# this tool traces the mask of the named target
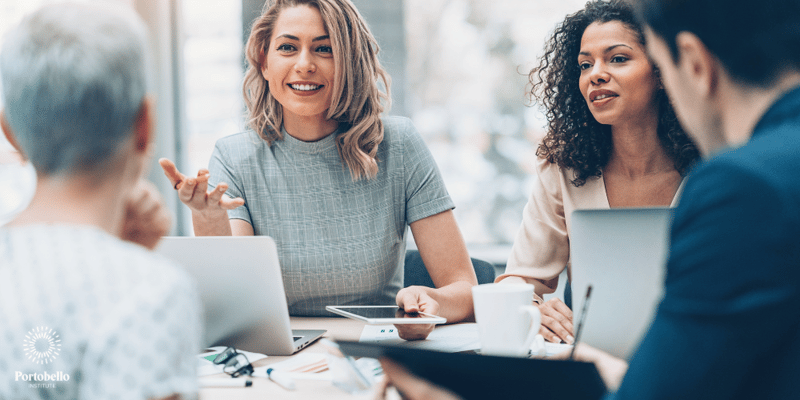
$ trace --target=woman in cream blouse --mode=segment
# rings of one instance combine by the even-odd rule
[[[542,334],[548,341],[572,343],[572,311],[558,298],[543,303],[541,296],[555,291],[560,273],[566,268],[569,276],[569,231],[571,214],[574,209],[676,205],[684,175],[698,156],[697,150],[680,127],[661,83],[659,73],[645,52],[644,36],[629,5],[616,1],[590,1],[584,9],[566,17],[548,41],[539,67],[531,71],[532,95],[543,103],[547,109],[548,131],[537,150],[536,179],[504,274],[497,278],[498,283],[525,282],[535,285],[534,299],[542,313]]]

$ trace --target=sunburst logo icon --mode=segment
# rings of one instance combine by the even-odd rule
[[[24,350],[27,357],[33,362],[40,364],[47,364],[53,361],[59,355],[61,348],[61,342],[59,334],[54,330],[47,327],[37,327],[28,332],[24,340]]]

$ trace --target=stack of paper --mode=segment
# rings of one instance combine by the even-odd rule
[[[304,352],[293,356],[283,361],[255,368],[253,376],[267,377],[266,369],[270,368],[274,368],[275,370],[284,371],[286,376],[297,379],[330,380],[330,375],[328,372],[328,363],[325,353],[316,353]]]
[[[364,342],[371,342],[385,344],[393,344],[416,348],[449,352],[458,352],[462,351],[475,350],[480,348],[480,342],[476,323],[460,323],[462,324],[444,325],[436,327],[426,340],[410,341],[406,341],[400,338],[396,328],[392,325],[366,325],[363,330],[359,341]]]
[[[367,342],[396,345],[407,347],[448,352],[457,352],[473,350],[479,350],[481,346],[477,323],[460,323],[458,324],[437,326],[426,340],[412,341],[406,341],[400,338],[395,325],[365,325],[359,340],[361,342]],[[545,356],[549,357],[571,349],[572,345],[544,342],[544,348]],[[541,349],[537,348],[531,353],[539,354]],[[532,347],[538,344],[534,343]]]

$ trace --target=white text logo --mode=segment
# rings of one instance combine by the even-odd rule
[[[24,381],[69,381],[70,377],[68,374],[66,374],[61,371],[51,374],[46,372],[26,374],[20,371],[16,371],[15,377],[15,381],[23,380]]]

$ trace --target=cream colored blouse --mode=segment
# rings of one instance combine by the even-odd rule
[[[535,300],[540,302],[543,294],[552,293],[556,290],[560,273],[567,267],[568,276],[572,276],[569,262],[569,234],[572,212],[577,209],[610,209],[603,178],[587,180],[583,186],[577,188],[570,182],[573,174],[571,170],[563,170],[556,165],[540,158],[536,162],[536,174],[531,194],[523,212],[523,220],[514,242],[505,273],[496,278],[495,283],[508,278],[509,282],[523,280],[535,286]],[[681,183],[670,206],[675,207],[682,191],[684,182]]]

